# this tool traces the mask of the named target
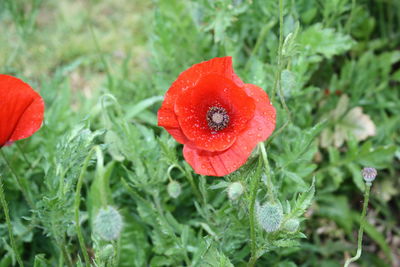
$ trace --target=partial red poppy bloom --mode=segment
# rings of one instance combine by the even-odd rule
[[[236,170],[243,165],[257,144],[267,139],[274,130],[276,112],[264,90],[257,86],[243,83],[233,70],[231,56],[230,57],[216,58],[197,64],[182,72],[166,93],[165,98],[158,113],[158,125],[163,127],[180,143],[184,144],[183,153],[185,159],[199,175],[224,176]]]
[[[26,83],[12,76],[0,74],[0,148],[15,141],[29,137],[41,127],[43,119],[44,109],[44,102],[40,95],[36,92]]]

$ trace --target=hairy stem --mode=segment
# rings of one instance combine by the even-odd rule
[[[15,181],[22,193],[24,197],[31,209],[34,209],[35,205],[34,202],[30,193],[27,189],[25,185],[26,185],[26,181],[23,179],[22,178],[20,179],[16,173],[7,159],[3,151],[0,150],[0,153],[2,157],[8,168],[12,174]]]
[[[262,162],[261,164],[261,160],[259,160],[257,167],[256,173],[255,174],[252,178],[250,193],[249,219],[250,230],[251,250],[251,256],[249,261],[247,265],[249,267],[253,267],[255,264],[257,260],[257,243],[256,239],[255,222],[255,206],[257,193],[260,179],[261,168]],[[263,145],[261,142],[260,146]]]
[[[0,173],[0,199],[1,205],[3,209],[9,234],[9,236],[11,244],[13,250],[17,261],[19,265],[23,267],[24,265],[17,249],[17,247],[14,238],[13,233],[9,212],[8,206],[4,195],[2,177]]]
[[[176,164],[175,165],[185,176],[188,180],[192,188],[193,192],[198,200],[203,203],[204,203],[204,200],[195,184],[193,177],[190,171],[188,171],[180,166],[181,165]]]
[[[350,14],[345,26],[345,32],[349,34],[351,31],[352,20],[353,20],[356,3],[356,0],[352,0],[352,2]]]
[[[81,195],[80,193],[81,191],[83,180],[87,167],[94,151],[94,149],[91,149],[84,161],[78,180],[76,188],[75,198],[74,202],[75,214],[75,225],[78,238],[79,242],[85,262],[86,267],[90,267],[90,259],[87,251],[86,248],[84,240],[80,226],[79,215],[79,210]]]
[[[246,72],[246,74],[250,67],[251,61],[253,58],[257,53],[267,34],[271,28],[275,25],[276,21],[274,20],[273,20],[263,26],[259,34],[255,45],[253,49],[249,58],[246,63],[244,70]]]
[[[344,267],[348,267],[350,263],[357,261],[360,257],[362,252],[362,242],[363,234],[365,223],[365,218],[367,210],[371,185],[371,183],[366,183],[366,187],[364,195],[364,202],[361,216],[360,221],[360,225],[358,235],[358,244],[357,251],[355,256],[351,258],[346,260]]]
[[[260,143],[259,145],[265,169],[265,172],[267,176],[267,180],[266,178],[268,188],[267,188],[269,195],[269,200],[273,203],[275,203],[275,196],[274,187],[272,181],[272,177],[270,174],[270,168],[264,143]]]
[[[273,102],[274,101],[278,85],[279,84],[280,84],[281,75],[282,67],[282,59],[283,39],[283,0],[279,0],[279,37],[278,56],[278,69],[276,73],[275,78],[272,95],[271,96],[271,102]]]

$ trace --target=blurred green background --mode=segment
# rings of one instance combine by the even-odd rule
[[[277,132],[268,140],[268,154],[279,199],[283,204],[305,191],[316,176],[315,200],[306,213],[300,229],[307,238],[275,241],[274,237],[260,233],[259,244],[266,244],[266,253],[259,260],[257,266],[338,266],[355,251],[364,187],[360,171],[365,165],[378,168],[378,176],[373,185],[367,219],[362,258],[353,266],[400,266],[400,161],[400,0],[333,0],[327,1],[283,0],[283,28],[279,30],[279,1],[259,0],[102,0],[0,0],[0,73],[13,75],[27,82],[41,94],[46,103],[45,125],[33,137],[2,149],[11,168],[1,158],[0,167],[19,254],[27,266],[50,266],[79,265],[83,255],[76,236],[74,210],[80,209],[80,221],[88,254],[98,266],[245,266],[250,253],[246,194],[237,202],[228,199],[225,190],[230,182],[241,181],[247,189],[250,179],[240,172],[225,178],[199,177],[183,161],[181,147],[157,125],[157,110],[164,94],[179,73],[196,63],[219,56],[232,56],[235,70],[244,82],[258,85],[266,90],[278,112]],[[100,198],[123,214],[124,226],[118,240],[110,242],[99,239],[93,232],[95,215],[101,207]],[[0,267],[16,264],[15,252],[11,247],[3,214],[0,214]],[[97,149],[85,171],[80,207],[74,203],[76,183],[85,158],[95,144]],[[182,186],[182,192],[176,199],[166,190],[169,182],[167,171],[172,164],[178,165],[170,174]],[[23,181],[23,190],[15,183],[14,175]],[[261,201],[265,191],[263,187],[258,195]],[[278,93],[272,96],[275,85]]]

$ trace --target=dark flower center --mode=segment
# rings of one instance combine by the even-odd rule
[[[206,117],[208,124],[209,128],[214,131],[219,131],[227,127],[229,123],[229,116],[227,112],[224,108],[220,107],[218,107],[212,106],[214,107],[210,107],[207,113]]]

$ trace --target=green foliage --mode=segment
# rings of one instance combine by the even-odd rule
[[[31,84],[45,98],[46,110],[44,125],[34,136],[1,149],[5,157],[0,159],[0,172],[9,209],[15,246],[11,244],[4,215],[0,211],[0,266],[15,265],[18,252],[26,266],[85,266],[84,251],[79,244],[76,229],[81,229],[84,246],[94,266],[245,266],[254,257],[257,266],[338,266],[344,262],[343,256],[354,251],[364,183],[360,171],[365,166],[377,168],[378,174],[372,188],[364,240],[365,248],[359,261],[360,266],[390,266],[398,255],[397,244],[400,232],[396,210],[400,209],[398,175],[400,168],[400,69],[399,1],[335,1],[283,0],[283,25],[280,25],[279,1],[249,0],[164,0],[146,1],[112,0],[96,1],[0,0],[0,72],[14,75]],[[265,143],[266,156],[257,148],[243,167],[224,178],[197,176],[183,159],[181,146],[157,125],[157,111],[165,92],[180,73],[191,65],[217,56],[232,56],[235,70],[245,83],[253,83],[266,90],[277,112],[276,130]],[[95,228],[107,221],[98,217],[109,207],[120,215],[118,234],[102,236]],[[252,238],[250,217],[252,203],[262,203],[254,211],[265,212],[259,223],[256,216]],[[273,219],[265,203],[275,208],[275,227],[262,227]],[[79,176],[83,179],[80,195],[76,195],[76,186]],[[79,225],[75,225],[74,210],[79,212]],[[83,164],[90,154],[87,169]]]

